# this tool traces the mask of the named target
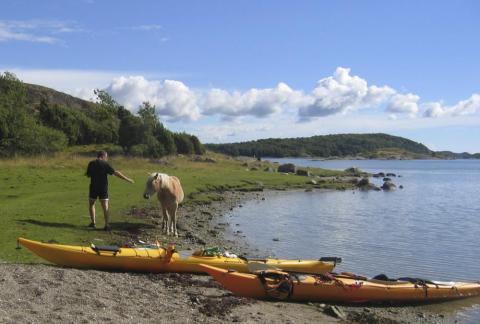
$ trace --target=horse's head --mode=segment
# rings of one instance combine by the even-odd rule
[[[152,173],[154,174],[150,174],[147,180],[146,185],[143,196],[145,199],[149,199],[151,195],[157,191],[157,188],[156,181],[158,178],[159,174],[157,173]]]
[[[148,178],[146,184],[146,185],[143,196],[145,199],[149,199],[151,195],[157,192],[162,188],[165,187],[165,186],[168,181],[168,175],[161,173],[152,173]]]

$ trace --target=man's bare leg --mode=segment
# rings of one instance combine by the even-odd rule
[[[96,199],[93,199],[89,198],[89,211],[91,222],[90,226],[92,226],[96,224],[96,216],[95,205]]]
[[[103,210],[105,222],[105,229],[107,230],[110,228],[109,223],[109,200],[107,199],[104,199],[100,200]]]

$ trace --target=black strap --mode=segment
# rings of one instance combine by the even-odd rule
[[[399,278],[396,280],[403,281],[407,281],[414,284],[422,285],[431,284],[437,286],[439,285],[430,280],[418,278],[404,277],[400,278]]]
[[[321,257],[319,260],[319,261],[324,262],[333,262],[336,266],[336,264],[340,264],[342,262],[342,258],[338,257]]]
[[[281,300],[288,299],[292,296],[294,287],[292,278],[290,274],[286,273],[280,273],[268,271],[262,271],[256,274],[264,287],[267,296],[277,299]],[[267,278],[276,281],[276,287],[271,288],[267,286]],[[277,295],[273,293],[275,291],[281,294],[287,294],[285,295]]]

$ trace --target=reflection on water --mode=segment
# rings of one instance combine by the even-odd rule
[[[344,261],[336,270],[355,272],[370,276],[383,273],[392,277],[403,276],[413,276],[439,280],[480,280],[480,246],[478,238],[480,233],[480,161],[374,161],[311,161],[303,159],[287,160],[299,165],[341,169],[356,166],[368,172],[392,172],[402,176],[392,180],[398,185],[403,185],[405,189],[389,192],[331,191],[327,192],[283,192],[266,194],[266,201],[250,201],[232,212],[233,221],[255,245],[278,256],[293,258],[316,258],[322,256],[341,256]],[[465,318],[461,311],[457,315],[462,323],[472,316],[480,320],[480,309],[469,307]]]

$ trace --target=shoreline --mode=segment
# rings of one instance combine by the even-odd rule
[[[0,295],[0,316],[8,322],[29,321],[73,321],[86,323],[95,321],[138,322],[197,322],[216,323],[228,321],[233,322],[306,322],[331,323],[335,321],[381,323],[409,323],[428,322],[447,323],[454,321],[454,315],[428,306],[387,307],[328,305],[320,303],[294,303],[250,300],[233,296],[207,276],[183,274],[137,274],[70,269],[46,265],[0,264],[0,279],[4,287]],[[178,238],[167,237],[161,234],[158,226],[135,234],[125,233],[124,237],[132,242],[159,240],[162,244],[175,243],[177,250],[194,249],[213,246],[224,247],[234,253],[242,252],[250,256],[265,253],[254,246],[254,242],[241,235],[235,235],[234,228],[228,221],[228,212],[253,199],[262,199],[277,190],[262,192],[235,192],[229,191],[222,193],[222,200],[205,204],[181,206]],[[158,210],[132,208],[129,215],[142,218],[153,224],[159,223]],[[171,315],[157,317],[152,315],[152,305],[160,316],[164,309]],[[68,306],[78,303],[82,304],[82,311],[75,310]],[[136,299],[133,305],[128,301],[132,298]],[[25,307],[31,309],[31,313],[25,312]],[[320,193],[324,189],[314,189]],[[9,301],[19,299],[19,303]],[[100,299],[100,309],[96,303]],[[62,300],[60,307],[57,300]]]

